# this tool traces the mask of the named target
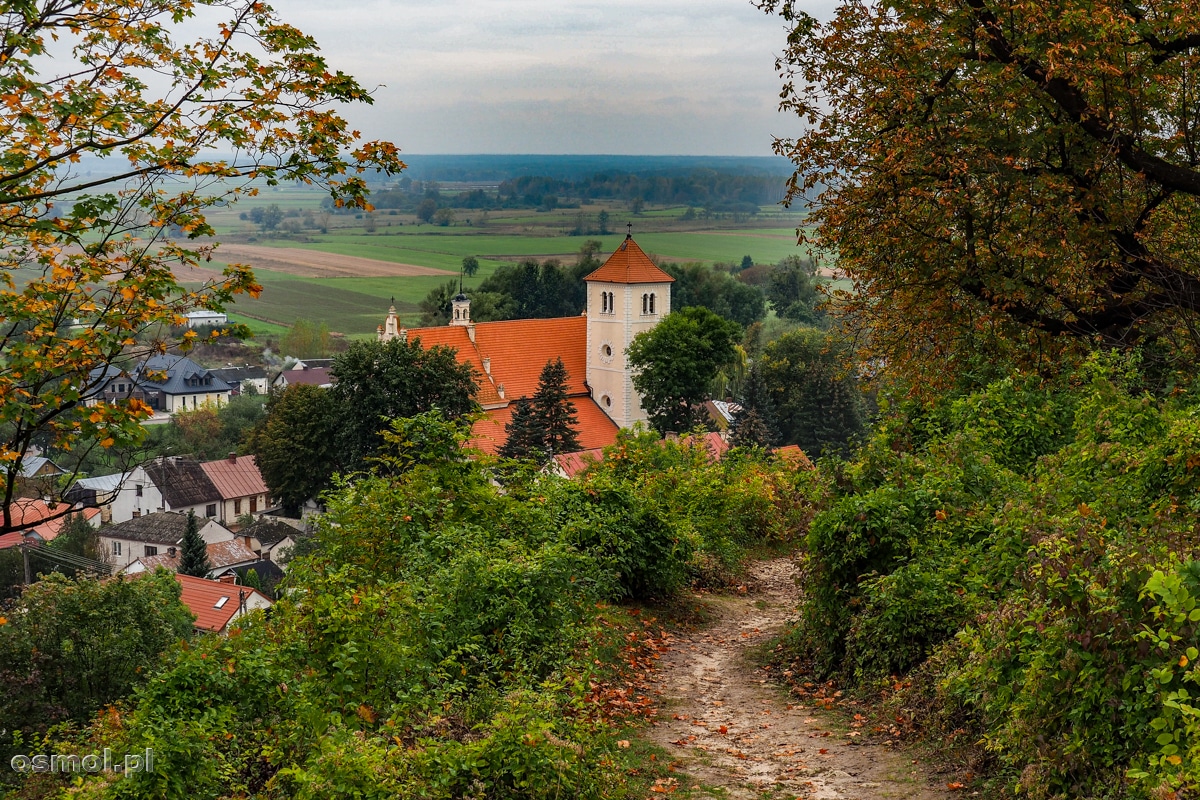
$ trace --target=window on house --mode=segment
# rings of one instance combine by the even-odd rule
[[[112,551],[114,556],[121,556],[121,542],[115,540],[112,544]]]
[[[158,550],[157,546],[144,545],[144,556],[155,556],[158,554]]]
[[[234,499],[234,515],[241,515],[241,499]]]
[[[217,504],[208,504],[206,507],[206,517],[211,518],[217,515]]]
[[[138,498],[143,496],[143,485],[139,484],[135,484],[135,494]]]
[[[250,497],[250,505],[249,509],[251,513],[255,513],[258,509],[258,497]]]

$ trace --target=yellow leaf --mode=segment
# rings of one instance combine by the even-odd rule
[[[1177,766],[1181,764],[1182,760],[1180,756],[1176,754],[1173,754],[1166,757],[1166,760],[1171,764]]]
[[[1189,660],[1186,655],[1181,655],[1178,663],[1180,667],[1185,667],[1189,664]]]

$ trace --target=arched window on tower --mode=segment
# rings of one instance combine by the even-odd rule
[[[608,299],[607,292],[602,292],[601,295],[602,304],[601,313],[608,313]]]
[[[642,315],[647,315],[649,312],[649,294],[643,294],[642,299]]]
[[[655,293],[650,293],[649,298],[649,312],[651,315],[655,314]]]

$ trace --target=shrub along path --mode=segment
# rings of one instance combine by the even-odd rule
[[[669,650],[663,654],[650,684],[662,700],[657,720],[646,732],[646,737],[667,750],[674,757],[673,769],[686,774],[682,785],[699,784],[694,795],[703,796],[705,788],[724,798],[795,798],[862,800],[901,798],[912,800],[942,800],[957,794],[933,783],[927,770],[902,751],[869,741],[832,714],[792,696],[753,661],[750,651],[779,633],[797,604],[792,560],[783,558],[757,562],[752,569],[753,583],[745,594],[711,597],[708,604],[713,621],[671,639]]]

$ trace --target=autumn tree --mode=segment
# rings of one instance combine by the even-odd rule
[[[1094,346],[1136,347],[1193,360],[1200,338],[1200,253],[1194,243],[1200,208],[1200,117],[1196,112],[1194,78],[1200,59],[1200,6],[1186,2],[1070,0],[1023,4],[993,0],[869,3],[842,1],[828,23],[813,19],[793,0],[763,0],[761,8],[780,13],[792,28],[787,50],[777,63],[785,82],[782,106],[802,117],[806,130],[798,139],[777,141],[776,150],[796,163],[789,198],[812,204],[813,243],[836,255],[839,269],[854,281],[855,293],[843,296],[849,318],[887,365],[924,376],[921,386],[936,387],[961,376],[1015,365],[1052,370],[1069,354]]]
[[[672,312],[652,329],[639,334],[634,338],[627,351],[629,362],[635,371],[632,380],[653,427],[660,432],[684,432],[707,419],[703,404],[708,398],[708,387],[720,369],[734,358],[736,340],[740,332],[738,324],[722,318],[705,308],[694,307]]]
[[[16,0],[0,6],[0,130],[0,393],[1,533],[15,529],[11,509],[18,477],[33,443],[45,449],[134,448],[145,435],[140,423],[151,410],[136,398],[103,403],[102,391],[124,366],[168,346],[163,333],[183,322],[183,313],[200,308],[219,310],[237,295],[260,291],[247,267],[234,265],[204,281],[194,270],[214,254],[205,209],[255,191],[252,181],[267,185],[296,180],[325,187],[336,205],[366,206],[365,168],[394,172],[403,167],[392,144],[355,144],[358,136],[330,105],[371,99],[352,78],[327,66],[313,39],[279,20],[271,8],[254,0],[206,0],[183,4],[161,0],[92,0],[84,4],[54,0]],[[179,280],[189,270],[188,289]]]

